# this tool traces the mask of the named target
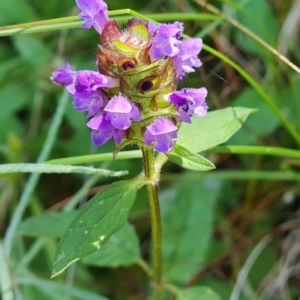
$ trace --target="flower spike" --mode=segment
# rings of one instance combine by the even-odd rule
[[[114,149],[120,149],[135,142],[140,147],[147,146],[152,147],[159,152],[168,152],[173,148],[180,122],[192,123],[191,116],[204,116],[207,112],[207,106],[205,100],[208,91],[204,88],[193,88],[176,91],[177,84],[187,73],[194,72],[194,68],[202,65],[198,55],[202,48],[202,38],[193,38],[182,40],[183,24],[179,22],[168,24],[156,24],[136,18],[131,19],[127,23],[126,28],[122,29],[115,20],[109,20],[106,2],[102,0],[75,0],[81,11],[79,15],[84,21],[82,28],[89,28],[93,27],[101,34],[96,61],[98,71],[85,70],[75,71],[68,64],[52,73],[52,81],[66,87],[73,99],[73,107],[79,111],[86,111],[89,119],[87,126],[92,130],[91,135],[92,143],[98,146],[105,144],[110,139],[114,139]]]

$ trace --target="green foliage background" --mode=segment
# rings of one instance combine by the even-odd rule
[[[206,51],[200,53],[203,66],[181,82],[180,87],[195,87],[206,86],[209,92],[208,101],[210,111],[231,106],[241,106],[258,109],[257,113],[251,115],[242,128],[225,145],[245,145],[243,154],[229,147],[205,151],[204,155],[216,165],[217,170],[207,173],[185,172],[171,163],[165,165],[160,184],[164,237],[164,261],[165,279],[183,286],[207,286],[216,291],[222,299],[296,299],[300,296],[299,259],[297,249],[299,245],[299,156],[293,158],[282,151],[276,156],[267,156],[267,147],[281,147],[298,150],[297,143],[285,129],[279,119],[257,92],[228,64]],[[67,294],[70,299],[145,299],[148,290],[146,274],[138,267],[143,264],[137,256],[137,247],[140,243],[142,257],[148,260],[150,236],[147,197],[144,189],[140,190],[128,220],[134,225],[126,225],[119,241],[127,237],[120,245],[112,245],[116,252],[106,250],[113,256],[88,257],[66,273],[50,281],[51,268],[58,237],[70,222],[74,214],[65,207],[83,186],[93,195],[112,179],[68,174],[43,174],[30,199],[30,203],[18,232],[10,266],[14,280],[19,286],[24,299],[61,299]],[[96,46],[100,38],[94,30],[70,29],[0,38],[0,164],[35,162],[44,144],[55,111],[62,94],[62,88],[52,84],[49,78],[53,71],[68,61],[77,69],[94,69]],[[300,129],[300,76],[266,49],[237,28],[223,20],[191,19],[183,12],[195,13],[208,12],[195,0],[107,1],[109,10],[130,8],[144,14],[160,14],[160,20],[171,21],[171,17],[185,19],[185,34],[203,37],[204,42],[233,60],[254,79],[286,117],[290,125],[299,133]],[[292,13],[299,8],[299,1],[262,0],[208,1],[245,26],[298,65],[300,61],[299,50],[299,14]],[[112,151],[111,143],[99,148],[91,147],[85,116],[75,111],[69,98],[58,136],[53,146],[49,159],[108,152]],[[36,21],[74,15],[78,12],[73,0],[5,0],[0,2],[0,26]],[[0,179],[0,236],[4,237],[6,230],[25,187],[28,174],[14,174]],[[243,289],[238,296],[232,296],[239,273],[253,249],[266,234],[272,238],[252,263]],[[128,170],[130,179],[143,168],[139,159],[92,164],[115,171]],[[39,216],[44,212],[64,210],[65,215],[55,220],[50,216]],[[261,146],[266,150],[258,153],[247,146]],[[279,283],[277,279],[288,271],[288,275]],[[190,299],[185,296],[178,295],[178,299]]]

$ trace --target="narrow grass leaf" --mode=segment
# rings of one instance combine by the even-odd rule
[[[87,255],[99,250],[104,243],[116,232],[122,228],[128,216],[131,207],[136,196],[137,188],[140,183],[139,179],[117,182],[112,184],[94,196],[83,208],[77,217],[73,220],[60,241],[57,249],[55,255],[52,274],[53,277],[64,271],[70,264]]]
[[[193,152],[200,152],[223,143],[227,141],[242,125],[250,114],[257,110],[241,107],[227,107],[229,108],[221,109],[216,111],[210,112],[205,116],[201,118],[193,118],[192,124],[182,124],[179,131],[179,138],[176,143],[186,148]]]
[[[94,174],[101,174],[104,176],[119,176],[126,175],[128,171],[120,171],[116,172],[108,170],[95,168],[91,167],[78,166],[66,165],[53,165],[42,163],[37,164],[31,163],[22,163],[18,164],[4,164],[0,165],[0,177],[1,174],[24,173],[71,173]]]
[[[48,298],[55,300],[60,299],[85,300],[108,300],[108,298],[97,294],[89,290],[74,286],[70,286],[63,283],[55,282],[52,280],[41,279],[29,273],[23,273],[17,280],[18,284],[21,284],[25,286],[30,286],[34,287],[41,292]]]
[[[170,152],[166,153],[167,157],[174,163],[177,164],[182,167],[189,170],[200,171],[206,171],[210,170],[215,169],[215,168],[214,164],[202,156],[192,152],[184,147],[176,144]]]

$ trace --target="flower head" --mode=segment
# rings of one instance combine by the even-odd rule
[[[149,146],[154,140],[154,149],[159,152],[167,152],[171,150],[173,148],[174,144],[174,139],[177,138],[177,127],[169,120],[162,117],[158,119],[153,123],[146,127],[146,130],[144,135],[145,143],[145,144]]]
[[[91,28],[92,26],[101,34],[103,29],[105,25],[108,21],[107,4],[102,0],[76,0],[77,5],[82,11],[78,16],[85,21],[83,25],[82,24],[82,28]]]
[[[189,89],[185,88],[180,91],[173,92],[165,96],[165,99],[174,105],[175,108],[178,112],[181,120],[188,123],[192,123],[190,117],[192,115],[199,117],[204,116],[207,112],[208,107],[205,102],[205,98],[207,94],[206,88],[201,88],[197,89],[191,88]]]
[[[81,11],[79,15],[84,21],[83,28],[89,28],[93,27],[101,34],[96,61],[98,72],[88,70],[74,71],[69,64],[53,73],[51,78],[54,82],[65,86],[74,100],[73,103],[75,110],[87,112],[87,116],[91,120],[86,124],[92,131],[91,138],[94,145],[103,145],[110,139],[114,140],[115,151],[131,143],[136,143],[141,147],[145,144],[152,147],[159,152],[167,152],[171,150],[177,137],[178,122],[184,121],[191,124],[191,116],[202,116],[206,114],[207,110],[205,99],[207,92],[205,88],[175,90],[178,83],[186,74],[194,71],[194,67],[200,66],[201,62],[197,56],[202,48],[202,40],[198,38],[182,40],[183,24],[177,21],[171,24],[156,24],[136,18],[130,19],[122,29],[116,21],[108,19],[107,5],[101,0],[75,0]]]

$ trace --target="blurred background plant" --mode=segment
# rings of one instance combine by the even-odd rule
[[[245,147],[219,147],[206,151],[206,155],[217,166],[217,171],[207,173],[187,172],[170,163],[165,165],[160,187],[163,223],[164,246],[163,253],[165,276],[169,281],[185,286],[203,285],[217,291],[221,299],[296,299],[300,298],[299,169],[299,152],[274,151],[268,147],[299,149],[299,141],[284,128],[279,118],[251,85],[229,64],[204,49],[200,56],[204,66],[182,81],[182,87],[206,86],[209,92],[208,104],[211,111],[229,106],[242,106],[259,109],[226,144]],[[53,217],[38,216],[46,212],[69,211],[73,204],[87,199],[112,180],[95,175],[47,174],[32,176],[16,174],[0,178],[0,235],[7,239],[7,230],[18,210],[21,197],[27,197],[30,201],[17,232],[12,242],[15,246],[11,261],[5,263],[15,272],[10,275],[19,292],[20,299],[105,299],[146,299],[147,276],[136,264],[134,249],[140,243],[143,257],[149,257],[150,232],[147,199],[144,189],[140,191],[130,215],[130,221],[138,234],[139,241],[129,237],[109,255],[79,262],[55,280],[49,281],[54,251],[59,237],[74,215],[66,214],[59,222]],[[99,38],[95,31],[86,31],[75,28],[30,34],[6,36],[0,38],[0,163],[20,163],[91,154],[112,152],[111,144],[96,148],[91,145],[89,132],[84,115],[73,110],[71,101],[49,79],[51,72],[69,61],[78,69],[94,69],[94,55]],[[205,43],[234,61],[255,81],[287,119],[290,127],[300,136],[300,78],[298,73],[242,30],[241,24],[298,66],[300,61],[299,40],[300,1],[261,0],[211,1],[193,0],[147,0],[133,1],[107,0],[109,10],[129,8],[164,22],[179,20],[184,22],[186,35],[202,37]],[[78,11],[73,0],[5,0],[0,2],[0,26],[23,23],[76,15]],[[128,170],[131,178],[143,169],[140,159],[131,160],[127,159],[92,164],[116,171]],[[52,141],[47,137],[50,130],[56,138]],[[131,260],[122,256],[131,252]],[[128,227],[128,237],[134,228]],[[2,279],[5,272],[2,260]],[[238,22],[228,22],[228,17]]]

